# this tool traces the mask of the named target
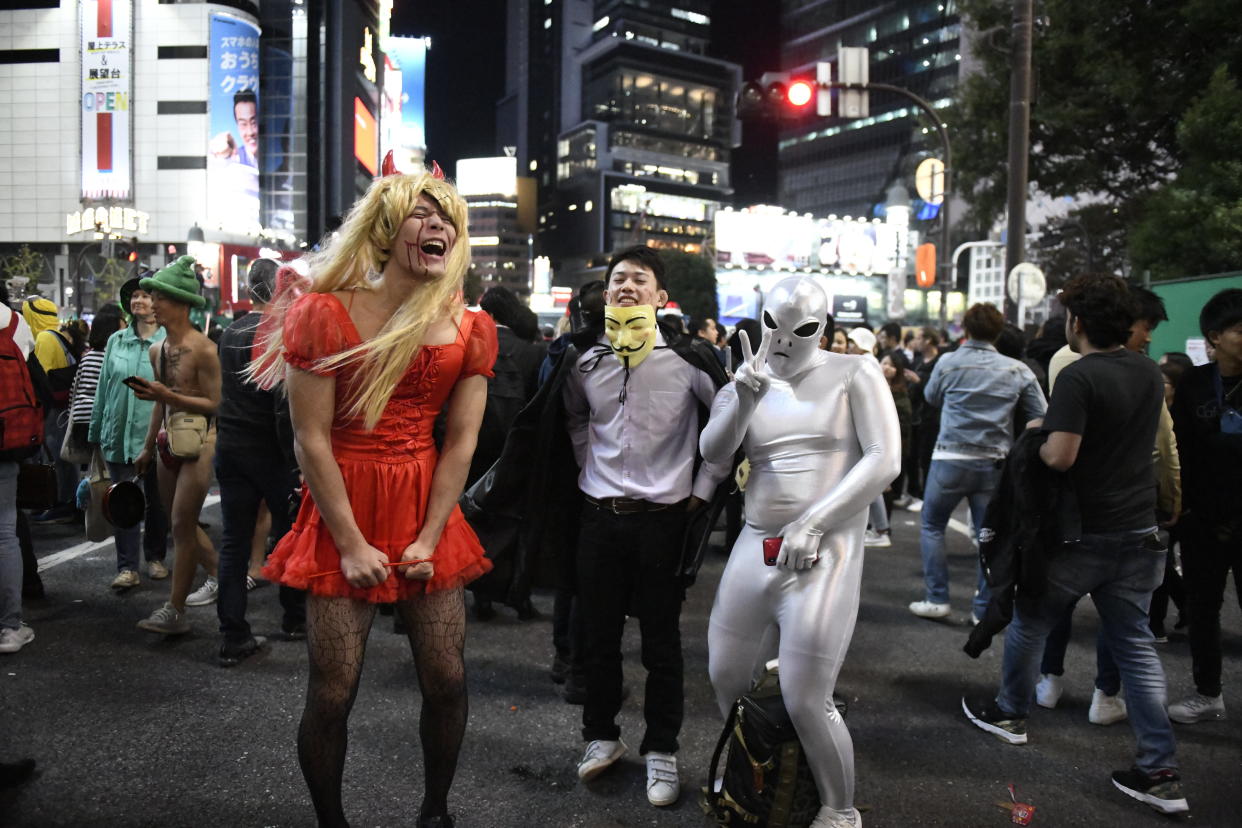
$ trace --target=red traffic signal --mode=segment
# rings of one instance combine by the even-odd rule
[[[800,109],[808,105],[812,100],[815,94],[813,84],[806,80],[799,79],[790,83],[787,89],[786,98],[789,104],[796,108]]]

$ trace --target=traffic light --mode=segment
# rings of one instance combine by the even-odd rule
[[[769,72],[763,74],[759,80],[744,83],[738,95],[738,117],[743,119],[758,118],[797,119],[811,111],[811,103],[817,100],[817,86],[814,80],[807,78],[792,78],[788,72]]]
[[[139,258],[138,245],[139,243],[137,237],[125,239],[123,238],[111,240],[111,257],[132,263],[137,262]]]

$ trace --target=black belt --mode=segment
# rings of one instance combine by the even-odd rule
[[[640,499],[618,497],[600,498],[594,498],[588,495],[584,495],[585,502],[597,508],[611,512],[616,515],[625,515],[649,512],[664,511],[684,507],[686,500],[670,504],[662,504]]]

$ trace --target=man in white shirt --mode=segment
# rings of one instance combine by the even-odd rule
[[[646,758],[648,800],[658,806],[674,804],[680,788],[675,755],[683,716],[683,667],[679,623],[684,587],[680,567],[688,516],[708,501],[731,468],[699,460],[700,410],[709,408],[723,376],[708,372],[709,362],[717,364],[705,345],[649,318],[669,300],[661,281],[665,267],[656,250],[640,246],[618,252],[609,263],[605,304],[612,332],[576,358],[563,387],[566,424],[580,470],[578,484],[584,498],[576,563],[576,582],[583,623],[587,698],[583,710],[583,738],[589,744],[577,772],[587,782],[611,766],[627,750],[615,720],[622,703],[621,639],[627,614],[640,618],[643,664],[647,671],[644,703],[645,733],[639,750]],[[618,337],[618,325],[631,327],[642,348],[627,349],[629,332]]]

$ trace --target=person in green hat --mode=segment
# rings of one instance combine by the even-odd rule
[[[142,478],[137,478],[134,463],[143,447],[154,403],[138,399],[126,379],[135,375],[147,380],[155,379],[149,355],[151,347],[164,339],[166,333],[155,320],[152,296],[140,287],[140,277],[134,277],[123,284],[119,290],[121,309],[129,323],[107,340],[91,413],[87,442],[98,446],[113,482],[140,480],[146,495],[146,507],[142,527],[114,528],[117,573],[110,586],[120,592],[140,584],[139,568],[141,553],[145,552],[149,578],[162,581],[169,574],[165,564],[168,533],[168,521],[161,503],[155,469],[150,469]]]
[[[137,625],[144,630],[171,635],[190,631],[185,607],[210,604],[216,600],[216,552],[197,522],[211,479],[216,433],[212,423],[196,458],[174,456],[169,446],[167,427],[171,416],[184,413],[213,418],[221,396],[221,368],[215,345],[190,323],[190,308],[205,306],[191,256],[184,256],[151,276],[140,280],[140,287],[151,294],[156,321],[167,331],[165,340],[150,347],[149,356],[156,380],[135,379],[131,384],[138,398],[155,402],[142,451],[134,462],[140,476],[159,456],[156,466],[161,496],[172,525],[174,556],[170,600]],[[195,592],[189,593],[199,563],[209,572],[205,583]]]

